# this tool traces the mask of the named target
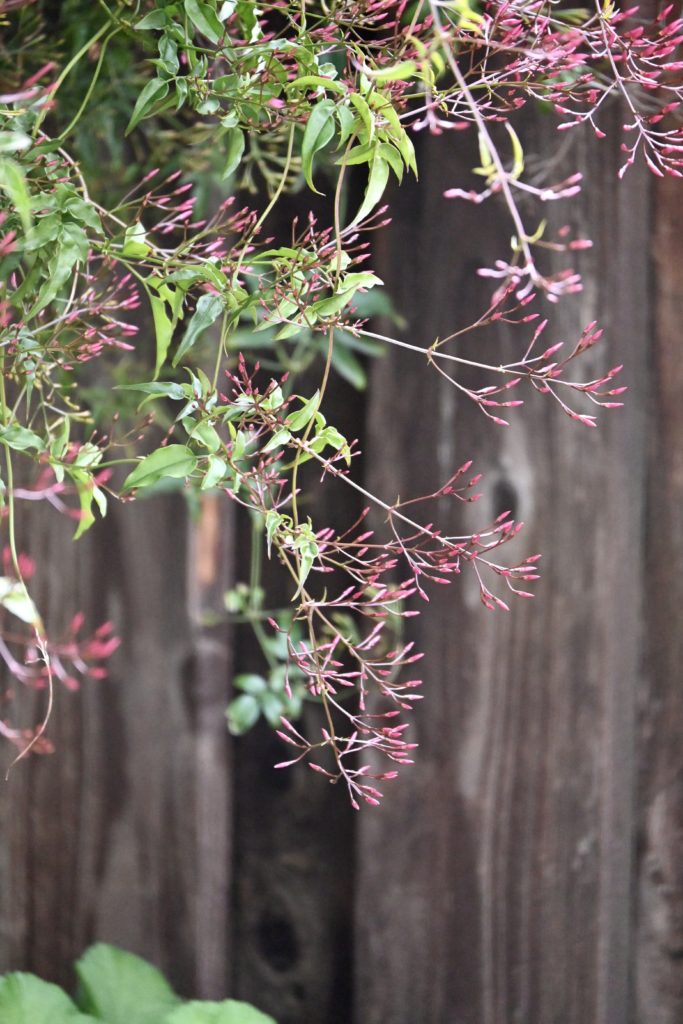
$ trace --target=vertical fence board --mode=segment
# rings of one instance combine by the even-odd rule
[[[610,362],[625,362],[628,382],[636,385],[625,412],[605,417],[598,432],[570,423],[550,401],[531,401],[508,429],[496,432],[467,401],[425,379],[426,367],[391,355],[376,372],[370,431],[371,483],[387,499],[431,490],[473,454],[488,496],[479,504],[444,521],[474,528],[509,507],[529,525],[516,548],[547,553],[537,601],[514,605],[508,617],[490,616],[480,606],[473,576],[436,595],[414,632],[425,658],[425,702],[415,714],[414,736],[421,744],[415,769],[407,770],[381,812],[362,815],[358,851],[356,943],[358,1020],[450,1024],[624,1024],[630,1013],[631,876],[635,701],[640,686],[642,541],[648,306],[648,180],[638,171],[616,190],[616,148],[598,151],[581,141],[575,154],[592,185],[578,206],[576,229],[598,239],[595,251],[581,262],[587,289],[555,310],[548,342],[575,337],[597,315],[608,329],[610,353],[596,351],[584,360],[582,374],[595,375]],[[498,256],[510,229],[498,213],[444,203],[440,194],[465,175],[470,164],[458,137],[451,143],[428,141],[420,192],[428,205],[404,192],[379,271],[411,315],[410,338],[425,346],[468,318],[483,296],[471,272]],[[516,358],[509,332],[502,328],[493,346],[485,337],[462,345],[462,354],[485,362]]]
[[[69,539],[73,524],[31,516],[25,542],[50,575],[40,594],[48,623],[63,627],[67,613],[84,607],[93,626],[108,616],[115,620],[124,640],[108,681],[86,684],[78,697],[59,692],[50,731],[58,750],[52,758],[32,759],[18,765],[0,792],[3,844],[7,842],[3,888],[2,970],[21,966],[71,986],[70,962],[95,938],[111,941],[146,956],[170,971],[183,991],[215,996],[228,988],[226,966],[229,778],[225,730],[218,727],[217,686],[227,700],[227,637],[208,638],[196,619],[190,629],[186,608],[187,516],[181,499],[153,499],[119,511],[73,549]],[[215,575],[227,572],[227,524],[218,523],[207,540],[204,517],[193,530],[193,546],[210,543]],[[204,599],[194,587],[191,604],[195,612]],[[36,706],[23,714],[38,715]]]
[[[637,890],[637,924],[636,967],[638,1024],[673,1024],[683,1018],[683,692],[681,670],[683,663],[683,633],[681,611],[683,604],[683,517],[683,364],[680,341],[683,318],[683,219],[679,183],[672,179],[658,183],[654,249],[656,272],[656,344],[653,362],[653,390],[647,542],[643,583],[646,597],[647,663],[648,686],[640,710],[639,850],[634,886]]]

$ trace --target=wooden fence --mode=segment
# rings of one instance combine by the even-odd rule
[[[180,499],[157,499],[118,509],[72,549],[69,525],[32,511],[25,523],[25,544],[49,568],[42,593],[48,619],[64,622],[65,608],[85,607],[93,622],[114,617],[125,640],[108,681],[59,698],[51,729],[58,753],[18,765],[0,791],[0,968],[27,968],[70,985],[70,961],[94,938],[118,943],[157,962],[184,994],[249,998],[284,1024],[677,1024],[683,1019],[683,591],[683,367],[679,341],[683,319],[683,207],[679,185],[633,169],[617,187],[618,147],[577,136],[565,162],[583,168],[588,186],[571,213],[573,229],[596,239],[595,249],[579,254],[585,292],[555,310],[553,338],[573,338],[595,317],[606,327],[607,343],[583,360],[597,372],[619,361],[631,390],[625,410],[605,415],[595,432],[571,423],[551,401],[531,400],[506,430],[490,426],[476,409],[439,382],[421,357],[390,352],[373,366],[369,400],[338,387],[336,420],[363,439],[366,481],[387,499],[431,489],[469,456],[485,475],[486,499],[458,515],[467,526],[509,507],[528,525],[518,550],[546,552],[537,600],[517,603],[509,615],[486,613],[471,578],[436,594],[413,632],[424,650],[425,700],[415,715],[418,762],[388,787],[384,807],[353,814],[340,793],[306,770],[274,773],[279,744],[265,727],[236,742],[227,737],[224,715],[233,668],[251,657],[225,626],[204,626],[204,613],[242,573],[243,538],[229,502],[207,495],[194,522]],[[509,229],[501,210],[444,201],[442,191],[464,177],[471,162],[459,136],[422,140],[423,178],[395,195],[394,224],[375,261],[409,323],[403,335],[423,346],[478,311],[486,293],[473,272],[504,250]],[[495,339],[468,341],[466,351],[498,361],[515,349],[503,327]],[[543,124],[536,127],[538,152],[552,153],[559,137]],[[322,490],[320,498],[341,515],[350,509]]]

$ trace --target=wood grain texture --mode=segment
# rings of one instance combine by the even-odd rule
[[[640,707],[640,739],[638,807],[640,824],[637,873],[633,880],[637,893],[637,1017],[639,1024],[673,1024],[683,1019],[683,694],[682,677],[683,655],[683,581],[681,575],[683,560],[683,369],[680,340],[683,317],[683,211],[675,181],[658,183],[654,240],[656,315],[653,361],[652,419],[647,529],[644,568],[647,685]]]
[[[471,574],[436,593],[413,631],[425,657],[425,700],[414,716],[418,763],[386,788],[386,805],[354,816],[340,793],[306,770],[274,772],[283,750],[265,727],[232,744],[223,715],[233,668],[259,670],[253,647],[205,618],[235,579],[246,579],[249,549],[228,503],[207,496],[192,523],[180,499],[149,500],[119,510],[72,548],[70,524],[32,510],[24,516],[25,546],[46,568],[39,595],[48,620],[59,627],[81,606],[93,625],[111,616],[125,639],[107,682],[86,685],[79,697],[60,693],[51,729],[59,753],[19,765],[0,789],[0,969],[23,967],[71,985],[70,961],[94,938],[117,942],[159,963],[182,993],[214,997],[230,990],[291,1024],[678,1024],[683,1017],[683,709],[681,629],[683,542],[683,373],[679,339],[683,312],[683,214],[675,181],[657,185],[636,168],[618,188],[616,145],[577,137],[566,161],[579,164],[591,185],[572,212],[574,230],[596,238],[596,248],[580,255],[586,290],[554,311],[551,340],[572,339],[596,316],[606,327],[607,342],[582,361],[587,376],[620,361],[631,390],[625,410],[605,415],[595,432],[572,423],[548,401],[533,395],[506,430],[497,429],[435,377],[420,357],[391,352],[375,364],[369,400],[336,386],[326,415],[350,436],[362,435],[369,486],[387,500],[431,490],[471,455],[484,475],[485,496],[477,506],[443,509],[443,524],[471,529],[508,508],[528,525],[510,557],[543,550],[543,575],[535,602],[517,602],[508,616],[484,611]],[[423,345],[479,313],[486,291],[474,272],[504,251],[510,227],[499,209],[445,202],[442,190],[464,181],[475,156],[460,136],[422,141],[421,186],[407,183],[394,198],[394,225],[377,254],[376,267],[410,321],[402,336]],[[519,335],[503,328],[463,343],[463,355],[496,362],[519,351]],[[357,512],[355,501],[326,485],[319,494],[319,517],[347,523]],[[549,153],[549,129],[539,126],[530,150]],[[35,722],[40,705],[23,702],[24,722]]]
[[[419,647],[427,651],[425,700],[415,715],[414,735],[420,744],[416,767],[406,772],[381,811],[360,818],[356,911],[357,1019],[367,1023],[420,1021],[437,1024],[623,1024],[630,1019],[633,1001],[632,945],[636,702],[641,692],[643,539],[649,313],[649,181],[637,171],[617,191],[615,157],[582,141],[573,153],[592,185],[577,206],[575,229],[597,239],[597,247],[581,261],[587,288],[556,310],[549,342],[576,336],[597,315],[607,328],[608,344],[585,359],[582,375],[624,361],[626,381],[636,388],[624,412],[606,417],[597,432],[571,424],[551,402],[531,401],[507,430],[493,430],[474,406],[425,377],[427,367],[391,355],[376,369],[370,431],[371,485],[387,499],[430,491],[473,454],[488,497],[462,514],[447,513],[447,524],[473,527],[508,508],[528,524],[517,551],[546,551],[537,601],[515,605],[508,617],[483,612],[472,576],[437,594],[414,630]],[[442,190],[463,180],[471,161],[458,138],[450,146],[427,141],[420,192],[402,192],[397,201],[397,218],[378,270],[409,312],[411,339],[425,346],[467,318],[483,297],[471,272],[499,255],[509,229],[496,212],[445,203]],[[516,344],[505,329],[461,347],[465,356],[499,362]]]
[[[92,626],[110,616],[126,641],[113,660],[111,677],[103,683],[89,683],[78,697],[59,692],[50,731],[59,752],[54,757],[29,760],[17,766],[0,792],[3,862],[0,969],[23,967],[71,985],[70,962],[95,938],[113,942],[144,955],[171,972],[182,992],[216,995],[226,991],[230,788],[225,729],[221,718],[227,697],[229,652],[226,629],[208,634],[197,617],[213,583],[193,584],[188,595],[188,525],[184,504],[180,498],[149,500],[113,513],[74,549],[69,540],[72,524],[31,515],[26,546],[47,569],[48,578],[39,583],[46,619],[59,629],[76,607],[85,608]],[[228,523],[215,524],[210,540],[215,557],[215,581],[225,587],[229,569]],[[191,531],[190,551],[203,541],[204,513]],[[24,709],[30,723],[37,710]]]

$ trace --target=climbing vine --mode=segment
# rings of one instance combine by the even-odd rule
[[[226,596],[227,612],[254,629],[269,669],[238,677],[228,719],[233,732],[245,731],[263,712],[292,751],[281,766],[304,760],[330,781],[346,784],[353,807],[380,800],[379,782],[413,759],[406,714],[420,695],[412,667],[420,658],[401,628],[433,586],[473,572],[486,609],[507,609],[511,597],[530,597],[539,557],[536,553],[511,566],[498,552],[521,528],[507,513],[468,536],[450,535],[431,525],[435,502],[474,502],[479,478],[467,460],[431,495],[402,497],[367,493],[358,478],[358,444],[327,420],[326,398],[332,373],[364,387],[364,361],[386,346],[400,347],[503,427],[528,388],[543,394],[571,419],[594,428],[599,410],[619,406],[618,366],[594,380],[581,377],[581,356],[601,338],[595,322],[566,344],[554,337],[543,308],[582,288],[571,254],[591,244],[564,229],[553,237],[541,212],[544,204],[578,194],[581,177],[565,167],[558,180],[529,174],[518,111],[527,104],[540,104],[562,132],[584,124],[603,137],[610,103],[625,111],[622,175],[639,158],[657,175],[682,173],[680,22],[669,6],[650,16],[606,2],[575,9],[551,0],[273,0],[100,0],[96,1],[5,0],[0,6],[0,440],[3,458],[1,499],[6,546],[0,588],[0,653],[15,681],[47,690],[46,717],[30,730],[12,723],[11,688],[4,694],[0,730],[23,754],[49,749],[49,715],[57,683],[75,689],[81,676],[100,676],[118,641],[109,622],[83,637],[83,617],[76,613],[68,637],[53,639],[31,595],[32,561],[17,547],[17,524],[24,502],[42,501],[75,520],[76,543],[113,501],[132,501],[161,488],[219,492],[251,515],[256,563],[262,546],[290,581],[290,600],[284,610],[269,613],[258,575]],[[405,336],[372,266],[373,238],[388,224],[387,189],[420,171],[413,139],[461,130],[475,135],[481,155],[471,181],[454,181],[443,200],[505,203],[513,235],[495,263],[478,271],[494,285],[489,305],[471,325],[422,349]],[[366,507],[341,533],[317,519],[307,493],[322,477],[355,490]],[[519,352],[507,365],[481,365],[461,355],[461,336],[505,323],[516,330]],[[311,212],[278,232],[289,195],[309,192]],[[320,704],[320,733],[307,737],[297,723],[303,699]],[[547,271],[546,251],[567,254],[563,270]],[[461,368],[480,370],[480,386],[463,383]],[[301,391],[302,371],[319,375],[316,389]],[[361,177],[361,195],[348,186]]]

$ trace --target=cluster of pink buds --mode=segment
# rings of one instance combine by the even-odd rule
[[[579,22],[558,8],[550,8],[541,0],[488,0],[481,14],[458,25],[448,18],[445,4],[431,0],[432,17],[455,83],[442,92],[428,90],[414,128],[429,126],[432,131],[475,126],[484,163],[476,172],[485,176],[486,186],[480,190],[449,188],[445,196],[478,202],[500,194],[508,208],[515,230],[513,260],[499,259],[493,267],[480,270],[482,275],[514,284],[520,297],[538,292],[553,302],[582,288],[579,273],[569,268],[548,276],[539,268],[534,251],[537,233],[526,230],[520,208],[521,198],[534,198],[541,202],[569,198],[580,190],[580,175],[574,174],[555,185],[545,179],[526,181],[524,154],[510,122],[510,115],[530,99],[545,101],[561,116],[560,131],[588,123],[600,139],[605,134],[598,122],[610,98],[618,98],[629,114],[623,129],[627,137],[621,147],[626,157],[619,174],[623,175],[640,153],[654,174],[681,176],[683,164],[683,128],[680,117],[683,106],[682,61],[678,59],[683,36],[683,21],[669,4],[653,18],[643,17],[638,7],[618,11],[612,3],[595,2],[595,10]],[[497,122],[504,122],[509,139],[495,127]]]
[[[107,677],[106,662],[118,648],[120,641],[111,622],[105,622],[91,633],[84,632],[85,615],[78,612],[72,619],[64,635],[58,638],[45,637],[10,611],[0,609],[0,658],[14,681],[34,690],[48,690],[57,682],[70,691],[78,690],[83,680],[101,680]],[[3,715],[0,719],[0,734],[24,751],[30,743],[33,753],[50,753],[53,745],[40,731],[13,727]],[[27,555],[18,554],[18,567],[24,584],[31,579],[35,571],[34,563]],[[13,560],[9,548],[3,550],[4,579],[11,579],[14,572]],[[16,695],[13,688],[9,685],[0,696],[0,706],[12,703]]]
[[[306,759],[314,770],[347,787],[353,807],[361,800],[374,805],[382,793],[370,783],[394,778],[398,766],[410,763],[414,745],[406,738],[407,724],[399,719],[419,698],[420,680],[410,676],[410,668],[423,656],[401,638],[403,620],[419,613],[411,605],[416,597],[427,601],[429,586],[449,583],[468,567],[474,572],[485,608],[509,610],[506,601],[494,591],[493,580],[502,582],[510,595],[529,598],[528,585],[537,579],[537,554],[511,567],[498,561],[497,551],[516,537],[523,526],[504,513],[475,533],[460,536],[442,532],[422,510],[443,500],[477,502],[480,474],[470,475],[471,462],[466,463],[435,493],[389,505],[374,499],[386,516],[383,536],[366,527],[369,505],[353,526],[341,534],[329,527],[317,530],[313,536],[315,551],[305,583],[299,586],[291,624],[287,630],[271,619],[273,629],[287,634],[290,667],[303,682],[311,699],[322,705],[324,719],[318,739],[308,739],[289,721],[283,721],[280,737],[298,752],[280,768]],[[287,513],[294,503],[291,478],[280,469],[284,447],[295,457],[296,448],[317,461],[324,473],[362,492],[349,473],[347,462],[336,453],[326,454],[309,441],[292,437],[273,447],[269,439],[281,435],[291,410],[288,402],[272,407],[273,384],[261,391],[241,359],[232,397],[221,396],[242,416],[230,418],[234,429],[249,436],[249,443],[240,442],[240,491],[229,491],[235,501],[284,521],[283,533],[273,530],[268,542],[286,568],[292,571],[299,527]],[[378,769],[374,763],[379,758],[391,761],[390,771]],[[226,454],[232,458],[237,440],[225,443]],[[352,630],[343,625],[350,622],[358,624]]]
[[[659,176],[669,173],[680,177],[683,164],[683,127],[668,119],[680,110],[683,102],[682,61],[677,59],[683,39],[683,19],[673,16],[673,4],[664,8],[653,18],[642,19],[639,6],[619,11],[612,4],[609,11],[596,3],[596,15],[581,28],[581,55],[591,73],[583,75],[574,87],[566,84],[554,91],[550,98],[558,112],[569,117],[560,127],[565,129],[584,122],[590,123],[598,137],[605,137],[598,123],[598,114],[609,96],[619,94],[632,118],[623,125],[624,132],[633,134],[633,141],[621,144],[626,159],[620,171],[621,176],[632,165],[640,151],[651,170]],[[607,84],[595,73],[607,69]]]
[[[598,377],[589,380],[573,379],[567,372],[568,367],[601,339],[603,332],[594,321],[587,325],[575,343],[565,351],[565,341],[555,342],[537,354],[537,345],[550,323],[547,319],[539,320],[539,313],[525,311],[537,296],[533,293],[520,297],[516,280],[507,280],[496,293],[488,310],[472,324],[438,341],[427,349],[361,328],[356,329],[360,335],[382,340],[409,351],[422,354],[434,370],[467,398],[475,403],[486,417],[498,425],[508,426],[509,422],[502,414],[507,410],[522,406],[525,400],[514,396],[522,383],[527,382],[538,392],[549,395],[571,419],[589,426],[595,426],[595,415],[577,410],[562,395],[581,396],[587,402],[605,409],[619,408],[623,403],[616,400],[628,389],[624,386],[614,387],[614,380],[623,368],[619,364]],[[507,363],[487,364],[447,350],[449,344],[474,331],[492,327],[501,323],[517,327],[536,323],[532,336],[521,358]],[[466,385],[456,372],[465,368],[472,368],[491,376],[503,378],[501,383],[476,387]]]
[[[435,494],[393,506],[388,513],[389,536],[381,541],[362,525],[370,509],[366,509],[354,529],[340,536],[328,528],[317,533],[319,553],[312,573],[335,579],[340,571],[355,582],[335,595],[329,583],[317,599],[306,590],[294,619],[305,622],[304,640],[288,636],[290,663],[305,681],[310,696],[324,707],[324,722],[318,739],[308,739],[284,718],[280,738],[298,750],[294,758],[277,765],[284,768],[303,759],[332,782],[342,781],[348,788],[352,805],[357,808],[359,799],[375,805],[382,793],[366,780],[381,781],[396,777],[398,766],[409,764],[416,745],[405,738],[408,724],[399,719],[419,699],[420,680],[409,675],[412,666],[423,657],[410,642],[401,641],[402,621],[419,613],[409,605],[416,595],[428,601],[428,584],[447,584],[467,566],[471,566],[478,580],[482,602],[487,609],[510,609],[485,581],[485,573],[503,580],[512,595],[531,598],[531,593],[519,586],[537,580],[537,554],[512,567],[497,563],[492,553],[519,534],[522,524],[513,522],[506,512],[477,534],[456,537],[445,534],[432,524],[420,525],[406,515],[407,507],[451,496],[463,501],[474,501],[481,495],[468,493],[480,476],[463,482],[469,463]],[[338,623],[350,617],[361,624],[361,636],[348,635]],[[377,759],[386,759],[397,767],[389,771],[377,769]],[[409,576],[397,583],[389,582],[407,567]]]

